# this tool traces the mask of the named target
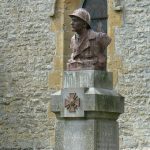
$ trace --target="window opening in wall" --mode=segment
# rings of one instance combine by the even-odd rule
[[[107,33],[107,17],[108,19],[107,10],[107,0],[85,0],[83,3],[82,7],[84,8],[90,13],[91,17],[91,25],[92,29],[98,32],[101,31]]]

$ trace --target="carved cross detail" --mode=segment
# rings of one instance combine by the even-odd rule
[[[67,109],[68,110],[70,111],[68,112],[75,112],[78,107],[80,107],[80,99],[77,95],[76,93],[70,93],[68,97],[67,98],[66,100],[65,98],[65,106]]]

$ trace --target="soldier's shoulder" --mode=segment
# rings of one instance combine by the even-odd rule
[[[93,39],[98,37],[99,33],[94,31],[95,30],[90,29],[88,32],[89,39]]]
[[[93,30],[89,30],[89,38],[91,39],[98,38],[107,37],[107,34],[103,32],[97,32]]]

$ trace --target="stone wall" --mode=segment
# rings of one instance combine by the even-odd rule
[[[51,5],[50,0],[0,0],[0,150],[11,149],[51,149],[52,143],[52,139],[49,137],[53,137],[54,121],[54,116],[48,112],[48,108],[50,99],[50,95],[52,90],[48,89],[48,74],[53,66],[52,63],[55,52],[55,34],[50,31],[50,19]],[[50,115],[52,117],[47,117]]]
[[[125,98],[125,113],[121,116],[119,120],[120,124],[120,150],[150,150],[150,56],[150,14],[150,1],[146,0],[123,0],[123,26],[116,29],[115,37],[116,53],[121,56],[122,62],[122,67],[119,71],[118,78],[117,89]]]
[[[50,95],[54,88],[58,90],[61,86],[61,81],[64,64],[64,51],[67,47],[66,43],[70,35],[69,31],[64,33],[64,29],[68,27],[68,13],[78,6],[82,0],[70,1],[72,0],[57,0],[55,16],[50,19],[49,15],[54,15],[50,4],[55,0],[0,0],[0,87],[0,150],[11,149],[46,149],[51,150],[54,145],[54,137],[55,117],[48,108],[50,99]],[[122,0],[123,8],[123,12],[115,12],[112,8],[112,4],[113,0],[108,0],[108,6],[109,10],[108,15],[108,33],[113,39],[108,51],[108,70],[113,72],[114,76],[114,83],[118,92],[122,94],[125,98],[125,113],[119,118],[120,132],[120,150],[150,150],[150,131],[149,127],[150,121],[149,113],[150,101],[150,61],[149,57],[150,53],[150,20],[149,16],[150,12],[149,8],[150,4],[149,0]],[[120,22],[123,17],[123,23]],[[116,27],[115,34],[113,32]],[[52,73],[52,76],[47,74]]]

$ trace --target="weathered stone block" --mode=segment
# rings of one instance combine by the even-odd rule
[[[112,89],[112,73],[109,73],[104,71],[88,70],[82,70],[78,71],[65,71],[64,74],[63,87],[66,88],[77,88],[79,87],[81,88],[88,87],[86,88],[91,87],[96,87],[108,89]]]
[[[56,127],[56,139],[55,150],[89,150],[119,150],[118,127],[118,125],[116,121],[119,115],[119,114],[123,113],[124,109],[124,99],[119,95],[112,89],[112,81],[111,74],[106,72],[91,70],[82,70],[80,71],[66,71],[64,74],[64,81],[62,90],[52,94],[51,106],[51,110],[56,114],[58,121]]]

